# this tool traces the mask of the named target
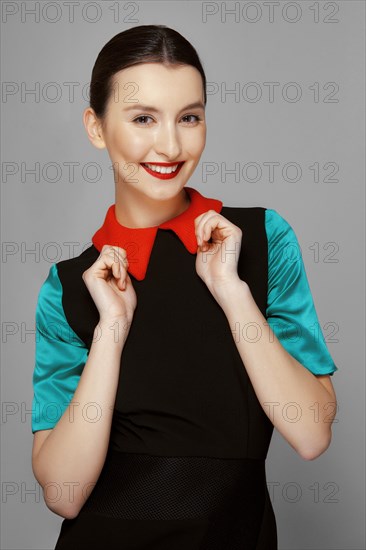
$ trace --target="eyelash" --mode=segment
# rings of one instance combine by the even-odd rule
[[[141,115],[132,121],[139,125],[144,126],[148,126],[150,124],[145,123],[141,123],[141,124],[137,122],[139,119],[148,118],[153,118],[148,115]],[[200,116],[191,114],[189,115],[184,115],[183,119],[184,118],[189,117],[195,117],[196,121],[194,122],[198,122],[202,120],[202,119]],[[190,124],[192,123],[187,123]]]

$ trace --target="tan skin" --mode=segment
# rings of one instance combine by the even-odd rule
[[[170,67],[154,63],[147,63],[126,69],[115,75],[115,88],[120,92],[109,101],[107,117],[100,121],[91,108],[84,109],[83,120],[89,140],[97,149],[106,149],[114,167],[116,215],[119,222],[126,227],[146,227],[155,226],[183,212],[189,205],[184,188],[199,162],[206,143],[205,109],[203,105],[187,109],[187,105],[204,102],[201,76],[195,68],[190,66]],[[237,345],[258,398],[260,402],[298,403],[305,412],[298,423],[287,422],[282,415],[270,416],[268,409],[262,405],[274,425],[293,448],[305,459],[317,458],[329,445],[331,438],[331,423],[336,413],[336,398],[330,375],[315,376],[286,352],[271,330],[272,342],[262,337],[255,345],[241,340]],[[227,254],[225,262],[221,258],[222,249],[233,250],[237,242],[239,253],[243,236],[241,230],[220,214],[210,210],[195,218],[197,242],[196,270],[226,314],[230,325],[234,326],[237,320],[244,324],[250,322],[265,323],[265,319],[253,299],[248,285],[239,278],[237,269],[238,255]],[[136,296],[128,271],[127,251],[120,247],[105,245],[95,263],[83,273],[83,279],[99,311],[101,327],[116,321],[130,327],[137,303]],[[186,161],[179,174],[171,180],[158,180],[144,170],[140,163],[177,162]],[[40,430],[34,434],[32,458],[34,462],[46,440],[53,430]],[[315,402],[320,406],[320,422],[314,423],[308,407]],[[329,403],[334,404],[334,411],[329,420]],[[143,109],[140,105],[155,106],[155,111]]]

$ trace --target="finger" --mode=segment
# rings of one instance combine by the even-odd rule
[[[213,210],[209,210],[201,217],[196,218],[196,226],[195,230],[198,244],[201,246],[211,238],[211,234],[213,229],[218,225],[221,218],[220,214]]]
[[[195,232],[197,240],[198,245],[202,245],[202,240],[201,229],[202,225],[210,212],[211,211],[208,211],[195,218],[194,222],[195,226]]]
[[[117,281],[120,279],[121,275],[121,265],[119,261],[114,261],[111,267],[112,267],[112,271],[113,275]]]
[[[126,269],[121,266],[121,262],[119,261],[113,261],[113,263],[111,263],[111,268],[112,274],[111,279],[115,281],[117,286],[120,290],[124,290],[126,286]]]
[[[198,246],[202,246],[203,242],[202,235],[202,228],[204,224],[207,217],[211,215],[211,211],[209,211],[204,213],[199,216],[194,220],[195,226],[195,232]]]
[[[125,249],[118,247],[110,245],[104,245],[102,249],[101,254],[106,254],[111,255],[111,254],[119,259],[127,259],[127,254],[125,250]]]
[[[128,262],[127,258],[122,258],[122,260],[119,256],[118,261],[116,258],[112,266],[112,268],[114,276],[117,281],[117,284],[120,289],[123,290],[126,288],[127,282],[127,276]]]
[[[112,271],[112,273],[117,282],[118,287],[122,289],[126,286],[126,281],[127,271],[129,263],[127,257],[126,251],[120,247],[116,247],[108,245],[104,245],[101,252],[99,259],[102,263],[104,269],[105,268]]]
[[[114,247],[108,246],[107,248],[103,247],[102,252],[103,255],[107,255],[108,257],[112,257],[115,262],[117,262],[121,263],[121,266],[124,267],[128,265],[128,263],[127,254],[125,250],[118,247]]]
[[[128,259],[124,257],[119,259],[120,260],[113,265],[118,265],[118,276],[119,278],[117,279],[119,288],[122,290],[126,289],[127,284],[127,280],[128,274],[127,272],[129,264]]]
[[[242,239],[241,238],[241,230],[221,215],[216,213],[207,218],[200,221],[202,225],[199,230],[201,233],[201,238],[204,244],[207,243],[210,238],[212,238],[212,243],[221,243],[227,238],[238,233],[238,240]]]
[[[102,248],[101,253],[100,251],[101,254],[110,253],[113,251],[117,254],[123,258],[127,258],[127,253],[125,249],[120,247],[121,246],[116,246],[109,244],[105,244]]]
[[[111,251],[106,253],[108,257],[112,258],[112,261],[117,264],[120,264],[122,268],[126,267],[129,263],[127,257],[123,257],[119,252],[115,250],[111,250]]]
[[[216,212],[211,210],[206,214],[208,215],[201,219],[198,226],[198,230],[202,245],[208,242],[212,236],[213,231],[221,225],[223,224],[223,219],[221,215]]]

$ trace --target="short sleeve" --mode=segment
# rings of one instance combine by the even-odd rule
[[[294,231],[288,222],[276,211],[272,209],[265,209],[265,221],[268,244],[268,274],[267,321],[271,328],[283,347],[306,368],[316,375],[333,375],[337,368],[328,350],[318,318],[308,281],[298,241]]]
[[[88,351],[85,344],[71,328],[66,319],[62,304],[62,285],[58,275],[57,264],[52,264],[48,276],[39,291],[35,315],[36,333],[35,356],[35,363],[33,375],[32,433],[39,430],[52,429],[64,413],[74,394],[87,359]]]

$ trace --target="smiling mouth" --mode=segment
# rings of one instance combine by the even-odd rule
[[[141,163],[144,169],[150,174],[160,179],[170,179],[176,176],[179,172],[185,161],[182,161],[177,163]]]

